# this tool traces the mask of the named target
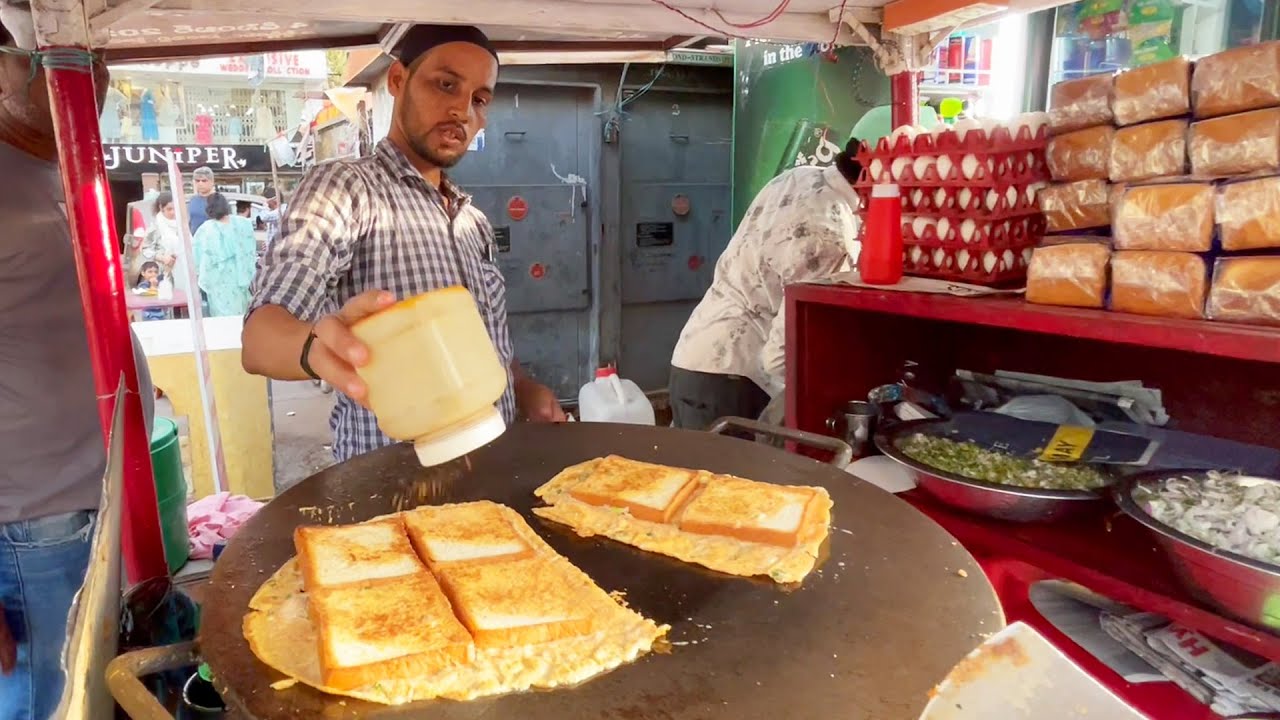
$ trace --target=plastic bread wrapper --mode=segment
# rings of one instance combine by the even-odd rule
[[[1225,184],[1220,187],[1216,204],[1216,213],[1222,250],[1229,251],[1256,250],[1270,248],[1280,248],[1280,177],[1266,177]]]
[[[1113,141],[1116,131],[1111,126],[1097,126],[1055,136],[1049,140],[1046,150],[1046,160],[1053,180],[1067,182],[1095,179],[1108,179]]]
[[[1047,230],[1051,232],[1061,232],[1103,227],[1110,224],[1110,186],[1104,180],[1087,180],[1071,183],[1050,185],[1040,189],[1037,195],[1037,201],[1046,218]]]
[[[1034,250],[1028,269],[1027,277],[1026,298],[1029,303],[1094,308],[1102,308],[1105,303],[1111,249],[1107,239],[1084,236],[1064,236],[1053,238]]]
[[[1207,267],[1204,258],[1196,254],[1165,251],[1117,251],[1112,255],[1110,305],[1112,310],[1146,315],[1196,319],[1204,317],[1207,279]]]
[[[1280,256],[1238,256],[1220,258],[1216,261],[1207,309],[1207,316],[1214,320],[1263,325],[1280,326]]]
[[[1113,206],[1112,227],[1115,249],[1120,250],[1162,250],[1186,252],[1207,252],[1212,249],[1215,217],[1215,189],[1210,183],[1189,182],[1130,186],[1120,194]]]
[[[1105,74],[1060,82],[1051,87],[1049,101],[1049,124],[1051,132],[1058,134],[1099,125],[1110,125],[1113,119],[1112,107],[1113,75]]]
[[[1191,84],[1191,97],[1194,114],[1196,118],[1210,118],[1262,108],[1280,105],[1280,42],[1267,42],[1231,49],[1202,58],[1195,63]]]
[[[1116,124],[1126,126],[1147,121],[1186,115],[1190,110],[1191,61],[1185,57],[1177,57],[1172,59],[1121,72],[1115,77],[1112,107]]]
[[[1199,177],[1229,176],[1254,172],[1280,170],[1280,108],[1271,108],[1206,120],[1191,124],[1188,145],[1188,153],[1193,174]]]
[[[1154,122],[1122,128],[1116,131],[1111,145],[1109,175],[1112,182],[1129,182],[1184,175],[1187,169],[1187,145],[1188,121],[1179,119]]]

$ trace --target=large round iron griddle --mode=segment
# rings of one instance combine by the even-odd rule
[[[918,718],[931,690],[960,658],[1004,625],[997,597],[972,557],[936,524],[895,497],[830,466],[758,444],[719,435],[662,428],[597,424],[521,425],[463,461],[422,469],[408,445],[389,447],[315,474],[269,503],[238,532],[217,563],[207,592],[199,643],[229,706],[254,720],[368,718],[559,720],[768,720],[822,718],[889,720]],[[517,509],[548,542],[607,590],[623,590],[632,609],[670,626],[671,653],[653,653],[577,687],[460,702],[434,701],[393,708],[328,696],[301,685],[278,691],[268,686],[282,677],[256,660],[240,630],[249,600],[261,583],[294,554],[291,533],[300,524],[356,522],[403,508],[487,498]],[[644,461],[699,468],[773,482],[825,486],[834,500],[833,526],[825,557],[799,589],[787,590],[769,581],[729,577],[601,538],[584,539],[531,513],[534,489],[568,465],[610,453]]]

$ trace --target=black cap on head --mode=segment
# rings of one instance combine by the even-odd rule
[[[497,61],[498,57],[496,49],[482,31],[473,26],[428,24],[430,25],[416,25],[407,31],[391,52],[391,56],[408,67],[430,50],[441,45],[457,42],[469,43],[480,47],[489,52]]]

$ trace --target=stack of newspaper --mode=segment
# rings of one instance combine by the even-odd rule
[[[1220,715],[1230,716],[1256,712],[1280,711],[1280,666],[1216,641],[1196,631],[1180,626],[1157,614],[1136,612],[1116,615],[1105,611],[1101,616],[1102,627],[1112,637]]]
[[[1172,622],[1164,616],[1138,611],[1100,596],[1076,584],[1057,580],[1037,582],[1031,587],[1030,597],[1035,608],[1058,629],[1130,683],[1172,681],[1220,715],[1226,717],[1255,713],[1280,712],[1280,666]]]

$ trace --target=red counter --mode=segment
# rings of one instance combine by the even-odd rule
[[[983,373],[1001,369],[1100,381],[1138,380],[1163,391],[1165,405],[1182,430],[1274,447],[1280,426],[1280,331],[1208,322],[1160,319],[1098,311],[1030,305],[1018,299],[969,299],[822,285],[798,285],[787,288],[787,422],[792,428],[825,433],[825,422],[849,400],[864,399],[871,388],[898,380],[905,361],[919,362],[921,376],[942,382],[956,367]],[[1048,525],[1011,525],[950,511],[913,491],[902,496],[944,526],[976,556],[1000,595],[1008,620],[1029,622],[1120,695],[1155,719],[1207,720],[1216,716],[1171,683],[1129,685],[1058,632],[1033,609],[1026,595],[1031,582],[1061,577],[1140,609],[1160,613],[1182,624],[1280,662],[1280,636],[1232,621],[1196,602],[1180,589],[1165,558],[1145,530],[1117,512]]]

